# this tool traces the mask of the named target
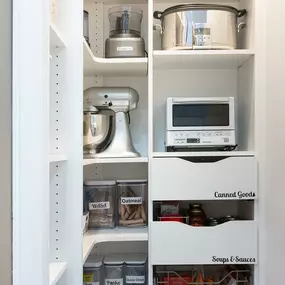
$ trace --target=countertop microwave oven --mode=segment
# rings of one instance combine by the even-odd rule
[[[209,150],[232,150],[236,147],[235,116],[235,102],[234,97],[191,97],[187,98],[183,97],[174,97],[172,98],[167,98],[166,111],[166,134],[165,143],[167,151],[200,150],[198,149]]]

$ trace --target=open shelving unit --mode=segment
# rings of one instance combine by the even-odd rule
[[[26,25],[15,25],[18,37],[24,41],[15,42],[15,63],[19,69],[19,75],[15,72],[15,92],[20,95],[29,94],[24,101],[21,96],[15,101],[15,131],[21,138],[16,137],[15,156],[20,162],[14,163],[16,176],[13,218],[15,229],[15,285],[75,285],[82,284],[82,268],[89,255],[125,251],[148,253],[148,279],[145,285],[153,284],[156,266],[188,265],[221,265],[221,258],[215,263],[212,256],[241,255],[253,273],[253,285],[265,285],[260,280],[266,275],[260,269],[265,260],[265,242],[259,238],[265,231],[265,207],[265,198],[269,198],[265,188],[268,168],[266,155],[268,138],[266,130],[276,124],[267,125],[267,116],[275,117],[267,109],[268,98],[264,84],[267,75],[273,77],[274,68],[266,75],[266,69],[270,62],[265,46],[275,41],[267,41],[266,24],[261,10],[265,8],[264,0],[248,0],[198,1],[224,4],[248,10],[247,25],[240,35],[239,47],[235,50],[205,50],[169,51],[161,50],[161,37],[152,27],[159,22],[152,18],[154,10],[162,10],[181,2],[177,0],[110,0],[58,1],[58,14],[54,23],[50,23],[48,2],[32,0],[38,15],[16,0],[23,13],[18,20]],[[167,97],[235,97],[238,147],[232,152],[165,152],[165,105]],[[140,96],[137,109],[130,111],[130,130],[134,146],[141,156],[137,158],[116,158],[84,159],[82,145],[83,91],[92,86],[109,87],[122,87],[129,86],[137,90]],[[148,179],[148,227],[105,230],[90,230],[82,235],[83,180],[116,180],[120,179]],[[139,58],[104,58],[104,46],[108,33],[108,9],[119,4],[135,5],[143,9],[142,33],[149,57]],[[218,217],[222,211],[229,211],[242,216],[241,220],[221,224],[215,227],[196,228],[182,223],[157,221],[155,214],[156,205],[165,201],[178,201],[186,208],[192,203],[200,202],[212,213]],[[83,38],[83,8],[89,12],[90,22],[90,48]],[[273,225],[276,219],[280,228],[280,214],[277,219],[268,218]],[[26,272],[35,272],[35,280],[27,276]],[[29,155],[21,148],[22,144],[29,148]],[[232,240],[236,243],[242,241],[241,245],[231,245]],[[32,51],[33,57],[26,58]],[[283,169],[281,163],[276,168]]]

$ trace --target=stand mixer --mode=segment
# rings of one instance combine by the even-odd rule
[[[136,108],[139,100],[139,95],[135,89],[128,87],[92,87],[84,91],[84,156],[87,158],[109,158],[132,157],[139,157],[140,155],[135,149],[132,142],[127,115],[129,111]]]

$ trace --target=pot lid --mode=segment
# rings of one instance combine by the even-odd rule
[[[116,184],[116,181],[106,181],[100,180],[102,181],[98,180],[100,181],[91,180],[87,180],[89,181],[85,181],[84,184],[86,186],[112,186]]]
[[[154,17],[158,19],[159,19],[169,14],[179,12],[186,11],[191,10],[189,11],[196,10],[219,10],[231,12],[235,14],[239,17],[245,15],[246,11],[247,10],[238,10],[235,8],[231,6],[222,5],[208,4],[181,4],[183,5],[179,5],[173,6],[168,8],[162,12],[157,12],[159,11],[154,12]],[[161,14],[161,16],[158,15]]]
[[[98,267],[102,266],[103,260],[103,256],[94,255],[90,255],[84,265],[85,268]]]

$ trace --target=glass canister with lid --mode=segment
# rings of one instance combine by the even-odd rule
[[[103,257],[101,256],[94,255],[90,255],[85,264],[84,265],[83,279],[84,285],[101,285],[103,284],[102,281],[103,280],[102,271]]]
[[[85,181],[84,185],[85,187],[85,196],[86,202],[89,212],[89,228],[115,228],[115,208],[116,186],[116,181]]]
[[[112,255],[107,255],[104,259],[104,273],[105,271],[104,278],[104,284],[107,285],[123,285],[124,283],[124,256],[117,254],[110,254]]]
[[[125,256],[125,284],[128,285],[140,284],[142,285],[146,284],[146,265],[147,255],[145,254],[130,254]]]
[[[119,227],[139,227],[146,226],[147,222],[147,210],[146,206],[147,194],[147,180],[117,180],[118,198],[118,209]]]

